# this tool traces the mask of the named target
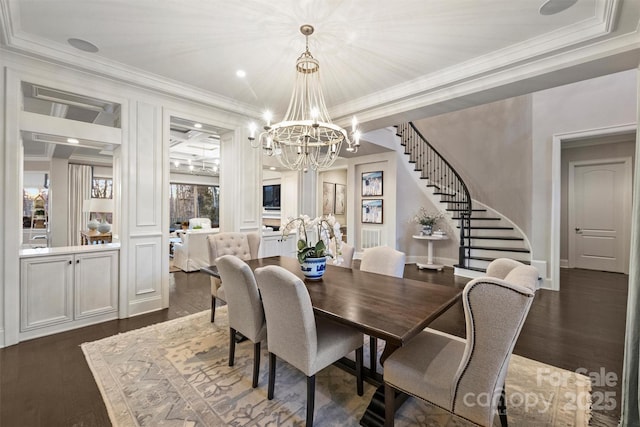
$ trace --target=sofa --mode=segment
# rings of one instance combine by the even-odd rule
[[[219,228],[204,228],[200,229],[193,229],[176,232],[181,239],[181,243],[174,243],[174,252],[173,265],[178,268],[186,272],[198,271],[203,267],[210,265],[209,258],[209,251],[207,237],[211,235],[219,232]]]

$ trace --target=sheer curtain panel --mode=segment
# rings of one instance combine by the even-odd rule
[[[91,198],[92,174],[92,166],[69,164],[68,177],[68,198],[69,202],[68,209],[68,229],[67,244],[71,246],[80,245],[80,231],[85,230],[89,219],[89,213],[83,212],[83,204],[84,200]]]

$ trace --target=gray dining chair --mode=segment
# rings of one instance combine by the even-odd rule
[[[217,258],[224,255],[234,255],[243,260],[257,259],[261,240],[260,234],[256,232],[252,233],[230,232],[223,232],[207,236],[209,255],[209,261],[210,265],[216,265]],[[226,301],[224,291],[221,280],[215,277],[211,277],[211,322],[214,322],[215,316],[216,300]]]
[[[379,246],[366,249],[363,254],[360,266],[360,270],[379,274],[401,278],[403,277],[406,258],[406,254],[387,246]],[[376,337],[370,336],[370,369],[373,374],[377,371],[377,348],[378,342]]]
[[[472,280],[465,286],[462,297],[466,323],[466,340],[428,331],[423,331],[389,356],[384,364],[385,426],[394,426],[396,390],[420,398],[481,426],[491,426],[495,413],[499,411],[502,425],[507,425],[504,391],[504,384],[510,357],[533,300],[539,272],[531,266],[518,265],[502,278],[483,277]],[[489,398],[482,400],[487,404],[477,404],[477,399],[488,393]],[[467,404],[471,400],[475,404]]]
[[[315,316],[309,294],[302,280],[292,273],[279,266],[266,266],[255,270],[255,274],[262,298],[267,323],[269,362],[268,400],[273,399],[276,373],[276,356],[303,372],[307,377],[307,399],[306,426],[313,426],[315,394],[315,374],[355,350],[356,354],[356,371],[357,393],[361,397],[363,393],[362,366],[363,360],[363,334],[351,328],[324,318]]]
[[[354,248],[353,246],[346,243],[342,243],[341,250],[342,263],[338,264],[338,266],[347,268],[351,268],[352,266],[353,259],[354,253]]]
[[[217,265],[221,278],[225,284],[225,294],[227,303],[230,335],[229,346],[229,366],[234,366],[236,339],[237,331],[254,343],[254,359],[252,387],[257,388],[259,375],[261,342],[266,338],[267,331],[264,312],[254,275],[250,267],[239,258],[233,255],[225,255],[217,259]]]

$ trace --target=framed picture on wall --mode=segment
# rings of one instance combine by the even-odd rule
[[[362,199],[362,223],[383,224],[383,199]]]
[[[344,215],[346,210],[346,185],[340,184],[335,184],[335,215]]]
[[[322,205],[322,211],[323,215],[334,214],[335,192],[335,184],[328,182],[323,182]]]
[[[362,197],[373,196],[383,196],[383,171],[376,171],[374,172],[366,172],[362,173]]]

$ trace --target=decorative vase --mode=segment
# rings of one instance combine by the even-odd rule
[[[96,219],[92,219],[94,220],[90,220],[87,224],[88,229],[91,230],[96,230],[100,224]]]
[[[102,221],[98,226],[98,228],[97,228],[100,233],[108,233],[111,229],[111,225],[105,221]]]
[[[425,236],[429,236],[432,235],[432,226],[430,225],[423,225],[422,228],[421,234]]]
[[[300,265],[305,278],[312,280],[317,280],[321,279],[325,271],[326,267],[326,257],[322,257],[318,258],[306,258]]]

